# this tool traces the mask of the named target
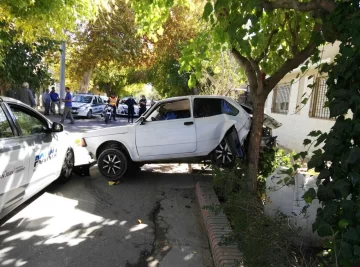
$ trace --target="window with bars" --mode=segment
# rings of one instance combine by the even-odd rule
[[[325,119],[329,119],[330,117],[330,112],[329,108],[324,106],[326,101],[327,101],[326,93],[328,88],[326,83],[327,79],[325,78],[317,78],[316,83],[315,90],[312,95],[311,104],[309,114],[310,117]]]
[[[276,113],[287,114],[289,110],[289,101],[290,97],[291,83],[282,83],[284,84],[279,84],[274,88],[273,95],[272,107],[271,109],[272,113]]]

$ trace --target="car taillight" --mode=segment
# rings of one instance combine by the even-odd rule
[[[84,138],[82,138],[81,141],[81,147],[86,147],[87,146],[86,142]]]

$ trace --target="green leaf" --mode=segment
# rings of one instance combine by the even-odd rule
[[[312,141],[309,139],[304,139],[303,144],[305,146],[309,145],[309,143],[310,145]]]
[[[330,225],[327,223],[323,222],[319,224],[316,229],[315,229],[320,237],[324,237],[333,235],[332,234],[332,231]]]
[[[308,80],[312,79],[314,76],[315,75],[310,75],[309,77],[308,75]]]
[[[208,18],[213,11],[213,5],[209,2],[207,2],[204,8],[203,17],[204,19],[208,19]]]
[[[360,181],[360,174],[357,172],[352,171],[352,172],[349,173],[349,177],[351,182],[353,186],[356,186]]]
[[[190,77],[189,81],[188,82],[188,86],[191,88],[195,88],[196,84],[196,78],[195,74],[191,74]]]
[[[345,101],[338,100],[334,100],[329,103],[330,113],[330,117],[335,117],[341,115],[346,114],[349,109],[349,102]]]
[[[355,228],[351,227],[343,234],[343,238],[348,240],[349,241],[356,241],[360,238]]]
[[[308,205],[309,204],[316,198],[316,192],[314,188],[310,188],[309,190],[305,192],[305,193],[302,197],[305,201]]]
[[[347,159],[347,163],[350,164],[359,164],[360,162],[360,148],[358,147],[353,147],[350,151],[350,153]]]
[[[348,226],[350,222],[349,221],[345,219],[341,219],[338,223],[338,226],[343,229],[347,227]]]
[[[326,139],[328,135],[327,133],[322,133],[324,134],[321,134],[318,138],[316,143],[315,146],[316,147],[326,140]]]
[[[315,131],[311,131],[308,135],[308,136],[315,137],[316,137],[322,134],[323,133],[319,130]]]
[[[359,245],[355,245],[354,248],[354,254],[358,256],[360,256],[360,246]]]
[[[335,195],[332,189],[329,185],[325,186],[321,184],[318,187],[317,193],[317,197],[319,200],[320,201],[324,201],[331,200],[335,198]]]
[[[304,98],[301,102],[302,104],[306,105],[308,101],[308,98]]]

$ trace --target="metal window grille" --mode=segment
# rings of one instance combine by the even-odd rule
[[[328,88],[326,83],[327,79],[325,78],[317,78],[316,82],[315,91],[312,96],[311,104],[309,114],[310,117],[325,119],[329,119],[330,117],[330,111],[328,107],[325,107],[325,103],[327,100],[326,93]]]
[[[278,84],[274,89],[272,105],[271,109],[272,113],[276,113],[287,114],[289,110],[289,101],[290,97],[291,83],[286,83],[282,84]]]

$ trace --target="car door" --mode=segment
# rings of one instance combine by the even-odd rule
[[[10,208],[18,202],[22,200],[25,194],[26,187],[28,186],[29,160],[29,154],[31,150],[24,139],[19,136],[15,126],[4,103],[0,103],[0,178],[0,216],[6,209]]]
[[[136,125],[136,145],[139,157],[149,157],[158,156],[162,158],[166,155],[174,155],[180,157],[184,154],[191,153],[196,151],[196,134],[194,122],[192,115],[190,102],[190,98],[175,100],[160,103],[152,112],[146,115],[143,122]]]
[[[104,110],[105,106],[105,105],[102,98],[101,97],[97,97],[98,99],[98,112],[96,113],[100,113]]]
[[[61,140],[59,137],[60,133],[55,133],[48,131],[50,125],[46,118],[31,109],[19,104],[9,104],[9,107],[13,116],[20,135],[24,139],[31,150],[30,152],[28,181],[29,185],[25,191],[30,194],[41,189],[59,177],[62,167],[64,157],[67,147],[63,145],[59,145]]]
[[[98,101],[97,97],[94,96],[92,100],[92,106],[93,114],[95,114],[99,113],[99,108]]]

